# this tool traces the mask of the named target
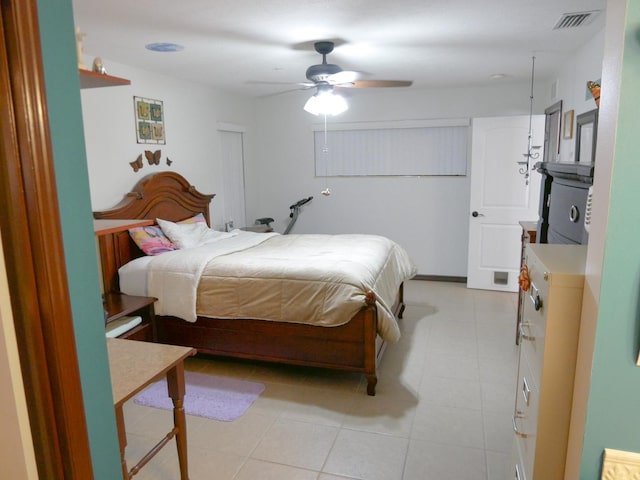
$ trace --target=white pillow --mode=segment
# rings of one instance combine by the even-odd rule
[[[201,245],[237,235],[237,233],[229,232],[219,232],[208,228],[206,224],[201,222],[197,223],[185,224],[176,223],[160,219],[156,219],[156,221],[166,235],[180,249],[193,248]]]

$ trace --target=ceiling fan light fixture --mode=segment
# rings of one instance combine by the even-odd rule
[[[344,112],[348,109],[348,105],[345,99],[341,96],[334,93],[332,89],[320,89],[316,94],[309,98],[304,107],[304,110],[314,115],[329,115],[331,116],[338,115]]]

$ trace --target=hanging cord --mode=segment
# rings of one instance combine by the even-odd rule
[[[524,162],[517,162],[524,166],[519,169],[519,173],[523,175],[525,179],[525,184],[529,185],[529,179],[532,159],[538,158],[539,154],[537,153],[533,154],[531,149],[540,148],[532,146],[532,123],[533,111],[534,89],[535,65],[535,54],[532,58],[531,78],[530,93],[530,102],[529,123],[527,153],[523,154],[526,159]]]
[[[324,144],[322,150],[323,154],[327,154],[329,150],[328,143],[327,124],[327,116],[325,113],[324,118]]]
[[[530,104],[529,121],[528,144],[528,153],[531,154],[532,142],[532,121],[533,111],[534,89],[534,84],[535,62],[535,56],[532,56],[531,84],[530,93]]]

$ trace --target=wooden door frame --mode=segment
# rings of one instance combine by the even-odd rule
[[[0,0],[0,96],[0,201],[3,207],[0,212],[0,225],[22,373],[39,477],[43,479],[92,479],[93,475],[75,341],[67,279],[46,100],[36,0]]]

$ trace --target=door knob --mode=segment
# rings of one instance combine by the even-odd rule
[[[482,214],[476,211],[473,211],[472,214],[473,217],[484,216],[484,214]]]

